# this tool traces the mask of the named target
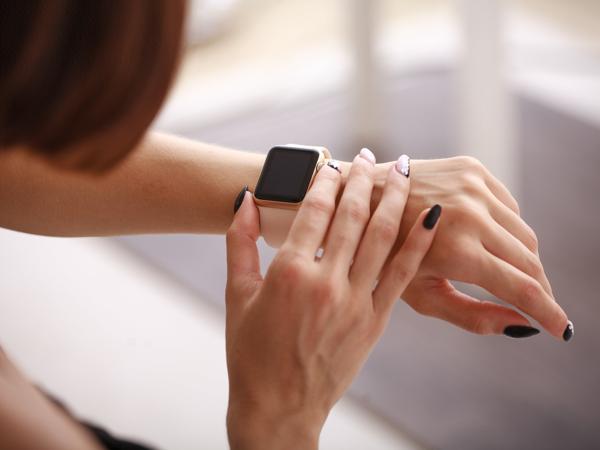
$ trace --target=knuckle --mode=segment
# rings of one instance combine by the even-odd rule
[[[287,283],[295,284],[303,279],[304,270],[302,265],[295,262],[289,262],[280,268],[280,275],[282,279],[286,280]]]
[[[473,243],[468,236],[465,238],[452,240],[448,242],[448,246],[447,251],[441,252],[439,258],[444,267],[456,278],[466,280],[473,280],[477,278],[481,272],[481,268],[485,266],[486,258],[484,253],[480,251],[480,246]],[[460,261],[459,265],[456,261]]]
[[[342,208],[343,212],[353,221],[361,223],[365,223],[369,219],[370,215],[370,209],[367,203],[357,196],[350,196],[345,199]]]
[[[313,292],[315,301],[320,304],[330,304],[334,303],[337,299],[337,291],[335,283],[330,278],[326,278],[320,280],[314,287]]]
[[[526,261],[526,271],[535,278],[538,278],[544,273],[541,262],[534,254],[529,254]]]
[[[482,163],[476,158],[471,156],[464,155],[457,157],[461,165],[469,170],[481,173],[484,171],[484,167]]]
[[[348,330],[361,336],[367,335],[370,330],[370,318],[367,313],[366,315],[364,310],[359,308],[353,308],[353,309],[349,316],[349,323]]]
[[[289,284],[294,284],[301,283],[306,278],[307,266],[302,255],[291,249],[281,249],[273,262],[272,267],[277,273],[277,277]]]
[[[540,284],[532,280],[526,282],[522,285],[520,294],[518,298],[518,302],[517,306],[521,309],[523,309],[534,304],[538,302],[542,294],[542,289]]]
[[[467,221],[471,226],[477,229],[483,229],[489,226],[485,219],[486,215],[483,211],[481,206],[471,201],[467,201],[462,205],[461,210],[459,217],[461,217]]]
[[[340,247],[341,248],[345,246],[350,244],[353,241],[351,233],[348,233],[347,230],[341,230],[343,231],[337,233],[335,236],[336,246]]]
[[[335,207],[335,203],[333,198],[328,198],[324,195],[319,193],[316,195],[311,196],[303,203],[313,214],[330,215],[333,211]]]
[[[518,202],[513,198],[512,197],[510,203],[512,204],[508,207],[510,208],[518,215],[520,216],[521,215],[520,206]]]
[[[521,215],[519,203],[517,201],[509,192],[505,200],[507,204],[505,205],[512,211],[519,216]]]
[[[398,235],[399,229],[398,223],[391,218],[383,217],[377,217],[373,222],[372,226],[373,232],[376,238],[381,241],[385,243],[392,243],[396,241]]]
[[[408,267],[404,261],[400,261],[399,262],[397,258],[393,265],[393,274],[395,278],[405,284],[407,284],[413,278],[414,274],[414,270],[410,267]]]
[[[537,251],[539,247],[539,241],[538,237],[534,231],[529,226],[527,229],[527,237],[528,241],[527,246],[530,250],[535,251]]]
[[[484,182],[475,174],[467,172],[461,173],[462,187],[462,191],[470,197],[477,198],[481,196],[486,188]]]
[[[486,317],[481,315],[476,315],[467,326],[467,329],[476,334],[483,335],[490,334],[490,327],[489,322]]]

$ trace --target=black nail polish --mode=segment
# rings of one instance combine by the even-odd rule
[[[423,221],[423,225],[425,228],[430,230],[434,228],[441,214],[442,208],[439,204],[435,204],[430,210],[427,214]]]
[[[512,325],[506,327],[503,332],[504,335],[514,338],[524,338],[532,336],[539,334],[539,330],[533,327],[520,325]]]
[[[234,203],[234,214],[237,213],[237,212],[241,205],[243,201],[245,194],[248,189],[249,188],[246,184],[237,196]]]
[[[569,341],[574,335],[574,327],[572,322],[570,321],[569,321],[563,333],[563,340],[565,341]]]

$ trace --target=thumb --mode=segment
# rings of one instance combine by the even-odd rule
[[[259,255],[256,243],[260,234],[259,217],[258,211],[252,199],[252,194],[246,190],[242,203],[234,217],[233,221],[226,234],[227,254],[227,302],[230,303],[230,297],[236,298],[240,297],[247,298],[252,294],[257,283],[261,280]]]

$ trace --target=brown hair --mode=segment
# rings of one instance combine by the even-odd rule
[[[0,149],[25,147],[63,166],[99,171],[111,166],[128,154],[141,138],[155,116],[167,93],[179,56],[185,5],[185,0],[19,0],[0,2]]]

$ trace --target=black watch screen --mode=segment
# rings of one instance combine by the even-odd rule
[[[319,151],[307,149],[286,147],[274,147],[269,151],[254,193],[255,197],[259,199],[295,203],[301,202],[304,198],[320,155]]]

